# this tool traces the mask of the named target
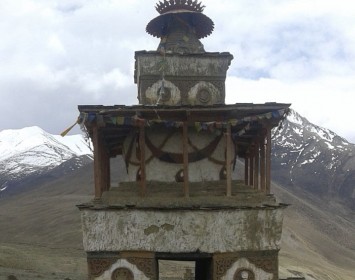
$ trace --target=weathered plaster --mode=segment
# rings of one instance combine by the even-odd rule
[[[283,214],[281,209],[258,210],[254,209],[247,210],[191,211],[160,211],[148,210],[142,211],[133,209],[131,210],[116,210],[104,211],[82,210],[83,236],[84,247],[86,251],[143,251],[174,252],[178,253],[199,251],[208,253],[262,250],[275,250],[279,249],[282,227]]]
[[[136,53],[137,74],[138,82],[140,76],[149,75],[154,75],[161,76],[164,70],[164,75],[169,76],[204,76],[225,77],[231,61],[232,57],[230,54],[223,54],[210,56],[192,55],[171,55],[163,56],[158,53],[156,54],[142,54]]]

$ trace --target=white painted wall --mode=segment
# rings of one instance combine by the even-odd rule
[[[164,162],[154,157],[150,162],[146,164],[146,178],[148,181],[175,182],[175,176],[179,170],[183,169],[183,165]],[[200,161],[189,164],[189,182],[214,181],[219,180],[219,175],[223,165],[217,164],[206,158]],[[213,133],[206,131],[197,132],[194,128],[190,128],[188,134],[188,136],[192,143],[199,149],[201,149],[205,147],[215,139],[221,132],[217,130]],[[176,129],[176,133],[169,139],[162,149],[164,151],[169,152],[182,153],[182,128]],[[163,130],[155,127],[146,130],[147,136],[154,145],[156,147],[162,146],[161,145],[168,134],[169,129]],[[225,152],[226,142],[224,137],[222,137],[217,147],[211,156],[220,161],[225,161]],[[128,181],[136,181],[136,177],[138,166],[130,164],[128,168]],[[133,137],[132,135],[124,141],[124,149],[127,153],[129,145]],[[138,163],[135,149],[133,149],[130,160],[133,162]],[[150,158],[152,154],[150,150],[146,146],[146,159]],[[194,152],[193,148],[189,146],[189,152]],[[234,145],[232,148],[232,154],[234,154]]]
[[[82,210],[83,239],[84,249],[88,251],[147,251],[170,252],[194,252],[198,250],[205,253],[246,251],[251,250],[274,250],[279,249],[282,228],[283,210],[281,209],[257,210],[184,211],[178,210],[174,211],[134,210],[99,211],[89,210]]]

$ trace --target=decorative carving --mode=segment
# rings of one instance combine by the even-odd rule
[[[154,105],[180,105],[181,101],[181,97],[179,88],[170,81],[163,79],[151,84],[142,80],[142,85],[141,90],[146,88],[144,92],[140,92],[141,103],[145,104]]]
[[[196,97],[199,102],[199,103],[203,104],[207,104],[211,101],[212,97],[210,92],[206,89],[203,89],[199,91],[196,95]]]
[[[194,77],[189,77],[189,80],[185,77],[164,77],[167,79],[177,87],[180,92],[180,100],[176,105],[186,105],[190,103],[189,98],[189,91],[199,83],[203,82],[212,84],[216,89],[218,93],[215,96],[214,104],[223,104],[225,97],[225,81],[221,79],[222,80],[210,79],[206,79],[206,77],[201,77],[198,76]],[[146,77],[141,77],[139,89],[139,100],[141,104],[145,104],[149,103],[150,99],[147,95],[147,90],[153,87],[154,84],[159,84],[160,78],[150,76]],[[208,94],[201,91],[206,90],[211,94],[211,92],[205,88],[201,88],[200,93],[202,100],[207,98]],[[171,92],[172,88],[165,85],[164,90],[165,92],[168,88]],[[157,91],[153,91],[155,95],[158,96]],[[201,104],[206,104],[209,102],[205,103],[200,101]],[[160,89],[160,86],[156,88]],[[172,95],[172,93],[169,94]]]
[[[150,279],[155,279],[155,260],[152,258],[127,258],[127,261],[134,265],[141,271],[145,274],[144,275]]]
[[[250,257],[247,259],[257,267],[262,269],[267,272],[272,273],[274,273],[277,268],[277,257],[267,258]]]
[[[88,259],[88,265],[89,275],[92,276],[97,277],[101,275],[107,270],[111,267],[111,265],[115,263],[117,260],[117,258],[99,258],[97,259]]]
[[[161,14],[167,13],[167,12],[175,10],[186,10],[194,12],[198,12],[202,13],[205,7],[206,6],[202,6],[202,2],[198,3],[197,1],[187,0],[165,0],[164,2],[160,2],[156,4],[156,10]]]
[[[261,269],[269,273],[277,273],[278,266],[277,265],[277,257],[272,255],[268,255],[264,257],[258,256],[252,256],[251,257],[248,252],[246,255],[249,255],[248,257],[243,254],[236,256],[222,257],[218,258],[215,262],[216,268],[216,280],[221,279],[239,258],[245,258],[251,263],[255,265],[256,267]],[[234,280],[245,279],[243,278],[235,278],[236,276],[235,275]],[[254,280],[254,278],[249,278],[251,279],[246,278],[246,279],[250,280],[250,279]]]
[[[123,267],[116,269],[112,274],[111,280],[134,280],[134,276],[132,272],[132,271],[127,268]]]
[[[253,272],[249,269],[243,268],[241,268],[237,270],[234,276],[234,280],[255,280],[255,276]]]
[[[196,80],[177,80],[173,82],[178,86],[179,90],[180,88],[181,96],[181,101],[183,105],[186,104],[188,104],[188,93],[192,87],[196,85],[199,82]]]
[[[224,103],[224,91],[223,93],[224,87],[223,88],[224,82],[219,83],[214,81],[213,83],[207,80],[202,80],[200,81],[191,88],[189,89],[188,96],[188,103],[191,105],[211,105]]]
[[[219,93],[217,103],[224,103],[225,101],[225,81],[219,80],[213,80],[209,81],[207,82],[209,82],[215,86],[218,89]]]
[[[222,278],[225,274],[232,266],[238,258],[239,257],[231,257],[227,258],[223,258],[217,259],[215,263],[216,267],[216,279],[218,280]]]
[[[168,102],[171,98],[171,92],[169,88],[164,86],[164,90],[162,91],[160,87],[157,92],[157,96],[161,95],[160,96],[160,101],[164,103]]]

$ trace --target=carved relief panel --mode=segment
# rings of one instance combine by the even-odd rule
[[[127,268],[123,267],[116,269],[112,274],[112,280],[134,280],[134,277],[132,271]]]
[[[207,105],[224,104],[225,98],[225,88],[224,81],[218,80],[204,81],[202,77],[193,79],[165,77],[164,80],[155,78],[151,78],[142,80],[139,89],[139,98],[140,104],[149,105],[168,105],[172,106],[177,105]]]
[[[219,104],[223,102],[223,101],[220,90],[210,82],[200,81],[188,91],[188,104],[191,105],[210,105]]]
[[[255,280],[255,276],[253,272],[249,269],[240,268],[237,272],[236,272],[233,280]]]
[[[144,103],[142,104],[149,105],[179,105],[181,102],[181,96],[179,88],[170,81],[166,80],[159,80],[150,86],[145,90],[145,94]]]

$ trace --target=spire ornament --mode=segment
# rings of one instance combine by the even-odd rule
[[[190,0],[164,0],[164,2],[160,2],[156,4],[156,10],[161,14],[167,13],[167,12],[179,10],[183,10],[202,13],[205,7],[206,6],[202,6],[202,3],[197,1],[197,0],[194,1]]]
[[[149,22],[146,28],[146,32],[155,37],[162,38],[169,34],[169,29],[172,21],[177,20],[185,22],[189,27],[194,32],[197,39],[200,39],[209,36],[212,32],[214,28],[214,24],[212,20],[203,13],[205,7],[202,3],[197,0],[163,0],[156,4],[156,9],[160,15]]]

